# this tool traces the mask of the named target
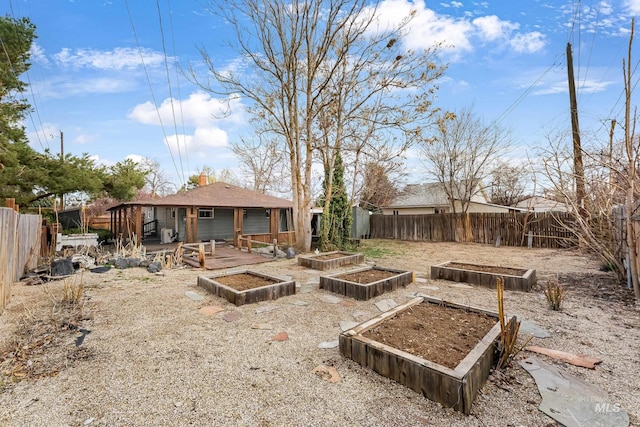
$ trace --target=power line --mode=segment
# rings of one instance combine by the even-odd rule
[[[125,5],[132,29],[134,37],[141,60],[142,65],[149,88],[150,92],[163,134],[164,140],[168,142],[167,136],[160,112],[158,107],[156,99],[144,59],[143,54],[141,49],[128,3],[128,0],[125,0]],[[173,153],[169,144],[167,144],[171,159],[177,174],[180,176],[180,172],[178,169]]]
[[[179,137],[178,132],[172,88],[165,44],[165,40],[162,22],[162,18],[159,0],[156,0],[156,4],[157,8],[159,23],[162,45],[166,75],[168,87],[173,121],[176,141],[178,151],[178,155],[180,163],[181,178],[183,182],[185,182],[184,171],[182,160]]]

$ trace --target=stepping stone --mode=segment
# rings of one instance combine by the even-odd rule
[[[318,286],[320,282],[319,278],[313,278],[315,279],[311,279],[306,282],[306,285],[314,285]]]
[[[342,381],[340,376],[335,368],[331,366],[320,365],[312,370],[313,373],[325,381],[332,383],[340,382]]]
[[[418,288],[422,289],[429,290],[437,290],[441,289],[437,286],[421,286]]]
[[[472,286],[467,284],[461,283],[450,284],[451,287],[466,289],[471,289],[474,287]]]
[[[341,321],[339,324],[341,331],[346,331],[360,324],[359,322],[347,321]]]
[[[598,426],[609,427],[629,425],[629,415],[617,404],[609,401],[606,393],[574,376],[542,361],[535,357],[530,357],[518,363],[534,378],[542,399],[539,409],[562,425],[569,427],[588,426]]]
[[[355,310],[352,315],[356,321],[360,321],[361,322],[371,317],[371,314],[367,312],[358,310]]]
[[[304,273],[311,274],[318,274],[319,272],[318,270],[310,269],[306,269],[308,270],[303,270]]]
[[[288,335],[286,332],[283,332],[279,333],[270,339],[270,341],[285,341],[289,339]]]
[[[335,348],[339,346],[339,341],[337,340],[333,341],[330,341],[322,342],[317,346],[321,349],[330,349]]]
[[[205,298],[201,295],[195,292],[191,291],[186,291],[185,294],[186,297],[194,301],[203,301],[204,299]]]
[[[290,302],[290,304],[298,306],[305,306],[309,305],[309,303],[305,301],[303,301],[297,300],[299,301],[294,301]]]
[[[337,304],[344,300],[343,299],[339,297],[332,295],[322,295],[318,297],[320,300],[331,304]]]
[[[222,311],[224,311],[224,308],[217,306],[204,306],[199,309],[199,312],[203,314],[208,316],[213,315]]]
[[[356,302],[352,300],[344,300],[340,302],[340,305],[346,307],[354,307],[356,304]]]
[[[268,323],[254,323],[251,327],[252,329],[265,330],[269,330],[273,329],[272,325]]]
[[[393,308],[394,308],[399,305],[392,299],[385,299],[375,303],[375,305],[380,311],[385,312]]]
[[[314,286],[308,285],[303,285],[305,286],[301,286],[299,292],[302,293],[307,293],[312,292],[315,288]]]
[[[417,283],[427,283],[427,279],[425,278],[416,278],[415,281]]]
[[[222,317],[222,319],[228,322],[231,322],[239,320],[242,316],[241,312],[239,311],[226,311]]]
[[[268,312],[276,310],[280,307],[276,305],[263,305],[265,306],[261,306],[256,309],[256,314],[259,314]]]
[[[536,324],[532,321],[528,320],[521,320],[519,332],[528,335],[532,335],[537,338],[548,338],[552,335],[546,330],[542,328]]]

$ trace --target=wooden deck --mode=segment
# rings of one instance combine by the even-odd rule
[[[206,249],[207,253],[205,260],[205,270],[215,270],[269,262],[274,259],[254,253],[248,253],[229,246],[225,244],[216,244],[215,253],[213,257],[210,255],[208,246]],[[178,243],[162,244],[154,242],[149,242],[144,244],[148,254],[152,253],[165,251],[172,254],[178,246]],[[200,266],[197,252],[188,251],[184,251],[183,259],[183,263],[199,268]]]

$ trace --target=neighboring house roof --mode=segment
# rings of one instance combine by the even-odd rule
[[[443,183],[426,183],[424,184],[415,184],[407,185],[403,191],[397,196],[393,203],[384,207],[390,208],[434,207],[449,206],[450,202],[445,190]],[[471,197],[471,201],[484,204],[488,203],[483,191],[478,191],[475,195]]]
[[[534,196],[523,200],[515,204],[514,206],[520,208],[526,209],[531,211],[540,212],[554,211],[559,212],[565,212],[569,211],[568,206],[564,203],[538,196]]]
[[[199,187],[186,191],[182,191],[175,194],[156,199],[146,199],[122,203],[109,209],[112,210],[126,205],[143,206],[188,207],[193,206],[202,207],[235,208],[292,208],[292,202],[288,200],[272,196],[222,182],[216,182],[211,184]]]

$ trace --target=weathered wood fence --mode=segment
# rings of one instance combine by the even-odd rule
[[[0,313],[2,312],[9,300],[11,293],[11,285],[22,276],[25,270],[36,268],[40,251],[41,227],[41,215],[20,214],[11,208],[0,207]]]
[[[509,246],[525,246],[551,248],[569,247],[577,244],[574,234],[563,225],[572,221],[570,213],[540,213],[528,212],[526,213],[479,213],[453,214],[403,215],[372,215],[370,219],[370,237],[403,240],[442,242],[470,242],[495,245],[498,240],[500,245]]]

